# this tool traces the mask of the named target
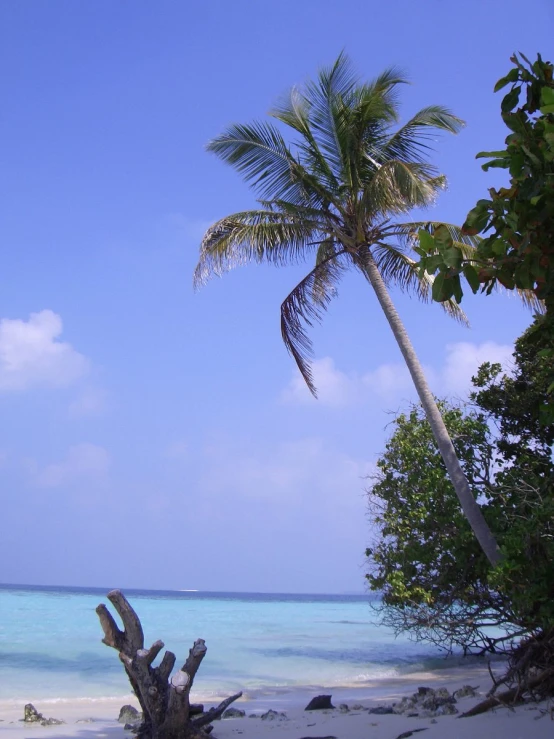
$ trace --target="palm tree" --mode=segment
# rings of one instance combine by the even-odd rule
[[[396,219],[414,209],[432,205],[446,180],[428,160],[430,137],[437,131],[458,132],[464,123],[442,106],[425,107],[398,128],[398,87],[407,81],[399,70],[391,67],[370,83],[359,82],[347,57],[342,53],[331,68],[321,70],[316,78],[301,89],[295,88],[273,108],[270,115],[293,131],[294,141],[289,146],[277,126],[267,122],[231,126],[208,145],[208,149],[236,168],[258,193],[260,207],[225,217],[214,224],[204,235],[194,279],[197,288],[211,277],[248,262],[268,262],[280,265],[315,257],[315,266],[287,297],[281,307],[282,337],[312,393],[316,394],[310,363],[312,348],[306,328],[321,318],[344,271],[356,268],[373,288],[407,365],[462,508],[486,556],[494,566],[500,559],[499,549],[466,480],[450,438],[419,361],[387,288],[394,284],[426,301],[431,298],[432,276],[421,273],[410,253],[420,229],[434,229],[435,222],[398,223]],[[455,226],[447,225],[453,239],[467,252],[475,242]],[[442,305],[453,316],[463,321],[466,317],[452,300]]]

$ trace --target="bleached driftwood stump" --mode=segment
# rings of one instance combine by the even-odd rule
[[[143,713],[143,722],[137,734],[144,739],[205,739],[211,730],[210,723],[219,718],[230,704],[241,696],[240,692],[221,702],[219,706],[197,716],[191,717],[190,693],[195,676],[207,650],[204,640],[196,639],[182,668],[171,675],[176,661],[175,655],[167,650],[157,668],[151,665],[164,647],[164,643],[158,639],[149,649],[144,649],[144,636],[140,619],[120,590],[114,590],[106,595],[123,621],[124,631],[120,630],[106,606],[101,603],[96,609],[104,634],[103,643],[117,650]]]

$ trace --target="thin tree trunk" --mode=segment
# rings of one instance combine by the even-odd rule
[[[364,260],[363,269],[376,294],[407,365],[435,439],[463,511],[480,545],[488,559],[493,566],[499,563],[501,556],[497,543],[473,495],[458,459],[447,429],[433,395],[429,387],[422,367],[407,333],[374,260],[370,257]]]

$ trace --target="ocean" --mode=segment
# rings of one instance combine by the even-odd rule
[[[301,689],[365,686],[368,682],[447,665],[438,649],[395,636],[375,623],[368,596],[342,595],[302,595],[128,590],[124,592],[142,620],[147,646],[159,638],[177,655],[177,663],[183,663],[195,638],[205,638],[208,651],[195,681],[194,699],[207,700],[241,690],[249,697],[280,695]],[[102,633],[94,607],[103,602],[110,606],[105,589],[0,585],[0,701],[18,702],[116,698],[129,696],[129,686],[116,652],[101,643]]]

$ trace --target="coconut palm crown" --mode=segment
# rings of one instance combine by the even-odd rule
[[[226,216],[211,226],[203,238],[194,279],[196,287],[232,268],[253,261],[282,265],[310,259],[315,266],[281,304],[282,337],[313,395],[317,394],[311,369],[312,346],[306,329],[321,318],[331,299],[337,295],[337,285],[346,269],[357,269],[374,289],[409,369],[463,509],[490,562],[499,561],[499,550],[467,483],[416,354],[389,295],[388,287],[397,286],[426,301],[431,299],[432,277],[420,271],[410,255],[419,229],[433,230],[437,222],[400,222],[412,209],[430,207],[446,184],[444,176],[429,162],[430,143],[437,132],[458,133],[464,123],[443,106],[426,106],[403,125],[399,125],[398,90],[407,80],[397,68],[388,69],[370,83],[360,82],[345,54],[341,54],[330,68],[321,70],[315,80],[291,91],[269,114],[279,123],[259,122],[232,125],[208,145],[208,149],[238,170],[259,195],[259,208]],[[475,243],[456,226],[446,224],[456,244],[469,253]],[[453,300],[441,304],[454,317],[465,322],[465,316]],[[282,136],[280,123],[291,131],[291,144]]]

